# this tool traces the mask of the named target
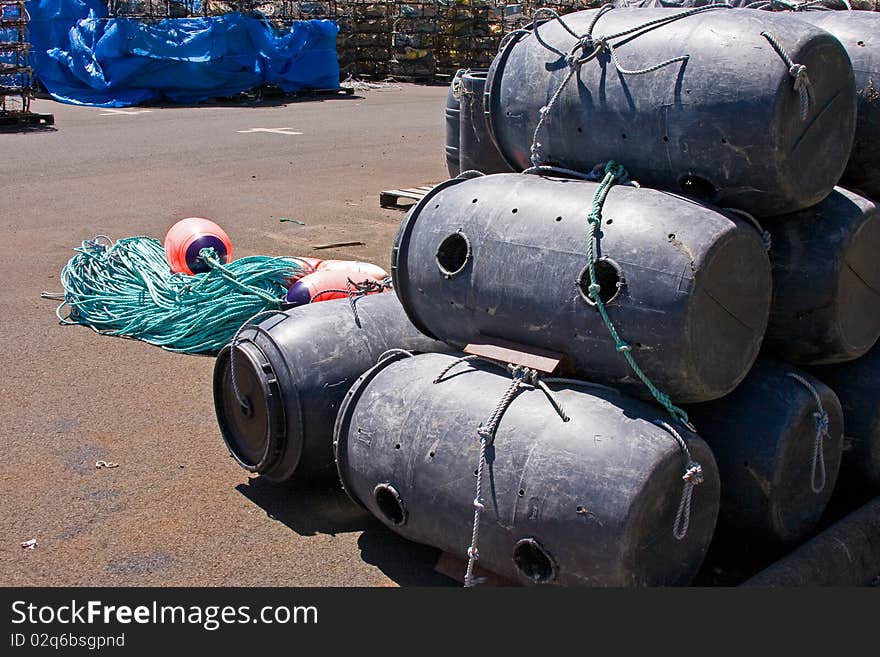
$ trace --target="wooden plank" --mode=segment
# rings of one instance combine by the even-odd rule
[[[464,349],[465,353],[479,356],[500,362],[523,366],[548,374],[556,373],[563,359],[562,354],[491,337],[485,337],[480,342],[468,344]]]
[[[336,248],[358,246],[362,246],[365,244],[360,241],[347,241],[345,242],[341,242],[325,244],[313,245],[312,248],[314,250],[323,250],[327,249]]]
[[[402,200],[410,200],[416,202],[420,201],[428,193],[434,188],[434,185],[425,185],[412,188],[404,188],[387,190],[380,192],[380,207],[405,210],[412,207],[413,203],[401,203]]]

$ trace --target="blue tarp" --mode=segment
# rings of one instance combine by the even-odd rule
[[[106,3],[99,0],[29,0],[31,63],[37,76],[55,99],[68,103],[109,107],[124,107],[151,101],[190,103],[234,94],[266,84],[276,85],[287,93],[305,88],[330,89],[339,87],[339,70],[336,48],[337,24],[328,20],[296,21],[285,31],[278,31],[260,18],[233,13],[217,17],[170,19],[147,23],[131,19],[109,18]]]

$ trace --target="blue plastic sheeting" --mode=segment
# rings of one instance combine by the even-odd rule
[[[266,21],[236,13],[216,17],[171,19],[147,23],[131,19],[109,19],[106,4],[98,0],[29,0],[31,63],[38,78],[57,101],[105,107],[124,107],[151,101],[190,103],[234,94],[266,84],[276,85],[287,93],[305,88],[332,89],[339,87],[339,70],[336,48],[337,24],[327,20],[296,21],[284,32],[275,30]]]

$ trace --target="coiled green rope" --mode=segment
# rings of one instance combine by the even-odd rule
[[[102,334],[135,338],[174,352],[193,353],[215,353],[228,344],[241,325],[258,312],[281,308],[281,301],[292,278],[307,272],[297,259],[260,256],[244,257],[223,266],[213,249],[203,249],[199,256],[211,266],[211,271],[193,276],[171,272],[161,242],[151,237],[130,237],[113,242],[103,235],[83,242],[77,253],[62,270],[60,278],[65,290],[63,303],[56,310],[60,323],[87,325]]]

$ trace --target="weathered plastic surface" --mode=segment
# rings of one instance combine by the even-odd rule
[[[461,85],[460,116],[459,160],[461,172],[475,170],[486,174],[512,172],[511,168],[498,151],[490,135],[483,107],[483,99],[487,73],[483,71],[470,71],[462,76]]]
[[[671,435],[652,422],[661,415],[656,408],[607,389],[549,384],[571,420],[564,422],[539,389],[525,389],[514,399],[500,421],[486,468],[478,549],[480,566],[517,582],[602,586],[687,585],[702,561],[716,522],[719,489],[717,472],[711,452],[699,437],[681,429],[693,458],[701,464],[705,481],[694,488],[689,528],[683,540],[675,540],[673,530],[687,458]],[[512,380],[493,366],[476,363],[449,372],[438,384],[432,381],[457,357],[440,353],[386,360],[362,376],[350,390],[340,410],[334,435],[340,476],[348,493],[401,536],[464,557],[471,540],[479,446],[476,428],[487,421]]]
[[[858,98],[855,136],[850,158],[841,180],[842,184],[875,199],[880,199],[880,97],[880,14],[864,11],[810,11],[796,13],[792,16],[810,23],[827,31],[839,39],[848,53],[853,67]]]
[[[774,296],[765,341],[766,346],[788,360],[801,365],[843,362],[857,358],[867,352],[880,337],[880,217],[880,211],[874,203],[842,188],[836,188],[829,197],[813,208],[763,221],[763,227],[772,234],[771,260],[773,271]]]
[[[880,495],[880,344],[861,358],[849,363],[811,368],[811,372],[831,387],[839,398],[843,408],[845,433],[840,485],[854,489],[871,490]]]
[[[446,164],[449,175],[452,179],[460,173],[459,141],[460,125],[460,99],[456,93],[456,88],[462,71],[458,71],[454,77],[448,91],[445,106],[445,146]]]
[[[489,336],[565,354],[564,371],[641,395],[648,393],[616,347],[593,302],[587,300],[586,219],[597,185],[583,181],[544,178],[529,174],[500,174],[467,180],[450,180],[433,189],[408,215],[398,232],[391,258],[396,291],[413,323],[423,332],[461,347]],[[678,402],[700,402],[720,397],[731,391],[747,373],[757,355],[765,329],[771,297],[770,264],[762,242],[755,227],[738,217],[727,216],[685,198],[644,188],[614,186],[606,198],[597,272],[610,316],[638,362],[655,384]]]
[[[727,535],[766,544],[790,544],[805,538],[817,525],[830,499],[837,479],[841,458],[844,421],[840,403],[832,390],[817,379],[785,363],[761,357],[749,375],[733,393],[721,400],[687,407],[690,418],[715,455],[722,483],[721,508],[718,525]],[[822,452],[825,460],[825,481],[818,493],[813,491],[822,483],[818,466],[814,480],[813,469],[816,432],[815,416],[818,408],[812,393],[801,383],[787,374],[794,373],[804,378],[817,390],[829,419],[828,437],[823,440]]]
[[[880,553],[880,496],[836,523],[777,562],[747,581],[742,585],[752,587],[833,586],[876,586],[879,571],[878,560]]]
[[[395,348],[419,351],[444,350],[445,346],[421,335],[409,322],[393,293],[363,297],[356,304],[361,327],[356,324],[347,298],[308,305],[281,312],[243,330],[237,343],[234,366],[239,391],[247,402],[243,407],[232,388],[229,346],[219,354],[214,368],[214,394],[215,408],[222,436],[232,455],[242,467],[274,481],[283,481],[295,476],[299,479],[333,476],[332,431],[338,406],[351,383],[374,363],[384,351]]]
[[[649,67],[686,54],[688,58],[643,75],[621,75],[605,53],[585,64],[563,90],[539,134],[541,162],[589,172],[597,163],[612,159],[624,164],[635,179],[647,186],[683,192],[721,206],[740,208],[762,217],[806,208],[822,200],[839,180],[850,154],[856,115],[853,70],[843,46],[828,33],[805,22],[749,10],[715,9],[626,37],[610,40],[623,67],[631,70]],[[531,30],[513,37],[491,65],[486,87],[490,129],[503,156],[520,171],[530,165],[530,149],[541,108],[545,107],[570,70],[565,57],[577,41],[554,20],[538,26],[538,37],[560,53],[547,49]],[[682,12],[678,9],[619,8],[599,18],[594,36],[611,34]],[[801,120],[801,103],[787,66],[762,33],[772,33],[795,62],[806,67],[813,95],[806,120]],[[587,31],[597,9],[564,15],[564,19],[578,35]]]

